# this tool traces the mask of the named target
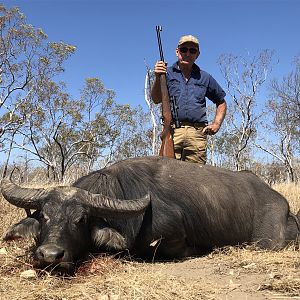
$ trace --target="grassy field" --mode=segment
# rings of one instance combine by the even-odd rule
[[[74,277],[70,278],[57,277],[45,272],[36,273],[31,264],[30,250],[33,245],[33,241],[16,241],[5,243],[0,241],[0,300],[27,299],[52,300],[86,299],[99,299],[103,300],[114,299],[232,299],[300,299],[300,261],[299,252],[294,244],[281,251],[261,251],[250,246],[245,248],[233,247],[218,249],[207,256],[169,263],[148,263],[119,259],[109,256],[101,256],[92,258],[78,268]],[[23,210],[12,207],[0,197],[0,237],[4,234],[8,227],[24,216]],[[300,185],[279,185],[274,187],[287,198],[294,213],[300,209]]]

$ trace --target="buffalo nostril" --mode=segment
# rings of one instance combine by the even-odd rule
[[[38,248],[36,252],[36,256],[38,260],[41,260],[48,263],[54,263],[63,259],[65,253],[64,249],[60,247],[53,244],[49,244],[47,245],[43,245]]]
[[[44,258],[44,254],[42,249],[38,248],[36,252],[36,257],[39,259],[43,259]]]
[[[64,250],[61,250],[61,251],[57,253],[56,259],[59,260],[63,258],[64,256]]]

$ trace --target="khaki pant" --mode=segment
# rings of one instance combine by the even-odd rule
[[[202,164],[206,164],[206,155],[207,139],[207,135],[201,132],[205,126],[199,123],[199,125],[193,125],[195,126],[187,125],[181,125],[181,128],[174,128],[174,134],[173,136],[175,152],[176,159],[186,161],[194,162]]]

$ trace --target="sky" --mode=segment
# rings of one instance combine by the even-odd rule
[[[106,88],[115,90],[117,102],[146,106],[144,99],[144,83],[146,71],[146,63],[151,69],[159,58],[155,27],[157,25],[163,26],[161,35],[165,59],[170,65],[176,61],[175,51],[180,35],[189,34],[197,36],[200,42],[201,54],[196,63],[203,69],[208,72],[224,87],[224,82],[217,63],[218,57],[224,53],[232,53],[240,56],[248,52],[254,55],[259,51],[266,48],[275,50],[275,55],[279,60],[270,77],[281,78],[292,70],[292,61],[294,57],[300,50],[299,30],[300,26],[300,1],[296,0],[180,0],[44,0],[16,0],[0,1],[7,7],[17,6],[27,18],[27,22],[38,28],[42,28],[47,35],[50,41],[63,41],[76,47],[76,53],[69,58],[64,66],[66,70],[61,79],[66,82],[69,93],[75,97],[79,95],[79,91],[83,86],[85,78],[92,77],[97,77],[102,80]]]

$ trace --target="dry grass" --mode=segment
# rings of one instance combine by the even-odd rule
[[[0,242],[0,300],[28,299],[51,300],[94,299],[105,300],[114,299],[229,299],[300,299],[300,263],[299,252],[293,245],[284,250],[276,252],[259,250],[252,247],[227,247],[223,249],[218,249],[207,256],[174,263],[145,263],[128,260],[116,259],[110,256],[95,257],[80,266],[73,278],[56,277],[46,272],[36,273],[32,267],[31,262],[30,251],[33,241],[18,241],[8,243]],[[15,208],[8,204],[1,197],[0,202],[0,236],[2,236],[8,227],[25,215],[22,210]],[[281,185],[274,187],[288,199],[294,212],[300,208],[299,185]]]
[[[295,184],[291,183],[289,184],[276,184],[273,188],[280,193],[285,197],[288,199],[291,209],[294,213],[298,213],[297,212],[300,208],[300,184]]]

